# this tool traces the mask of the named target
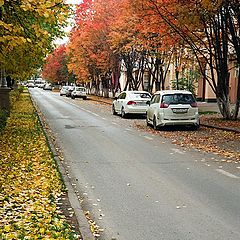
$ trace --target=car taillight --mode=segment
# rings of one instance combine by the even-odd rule
[[[129,105],[135,105],[137,103],[134,101],[130,101],[126,104]]]
[[[197,107],[197,103],[196,102],[192,102],[194,103],[191,103],[191,107]]]
[[[160,108],[168,108],[169,105],[165,103],[161,103],[160,106]]]

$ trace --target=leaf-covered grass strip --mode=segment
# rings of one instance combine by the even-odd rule
[[[0,136],[0,239],[65,239],[78,239],[78,236],[72,230],[70,225],[67,224],[63,215],[59,215],[57,209],[57,202],[62,193],[62,182],[58,171],[46,141],[46,139],[40,124],[28,93],[23,92],[14,103],[5,128]]]

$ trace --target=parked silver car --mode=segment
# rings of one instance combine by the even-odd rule
[[[112,106],[112,112],[115,116],[115,114],[119,114],[123,117],[125,117],[127,113],[128,114],[146,114],[147,106],[148,108],[147,101],[151,99],[151,94],[145,91],[123,91],[119,96],[114,99]]]
[[[65,97],[71,97],[71,94],[74,89],[74,86],[68,86],[67,90],[65,95],[67,96]]]
[[[66,95],[67,91],[69,87],[70,86],[62,86],[60,90],[60,96]]]
[[[175,90],[167,90],[165,91],[159,91],[154,94],[149,102],[149,106],[147,110],[147,115],[146,119],[147,125],[152,125],[154,129],[158,129],[160,126],[171,125],[190,125],[196,129],[199,127],[199,116],[197,104],[195,99],[191,92],[187,91]]]
[[[46,83],[45,85],[44,83],[43,89],[46,90],[50,90],[51,92],[52,88],[52,85],[50,83]]]

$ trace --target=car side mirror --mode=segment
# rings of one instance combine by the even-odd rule
[[[150,100],[146,101],[146,104],[150,106],[150,101],[148,101]]]
[[[114,97],[114,100],[117,100],[118,98],[119,97]]]

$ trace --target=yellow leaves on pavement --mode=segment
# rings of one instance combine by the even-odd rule
[[[19,100],[15,102],[6,126],[0,138],[0,227],[0,239],[6,240],[13,239],[78,239],[79,236],[74,233],[69,225],[65,222],[65,218],[57,213],[57,200],[63,193],[63,186],[54,161],[51,156],[51,153],[47,145],[46,140],[28,93],[22,93]]]

